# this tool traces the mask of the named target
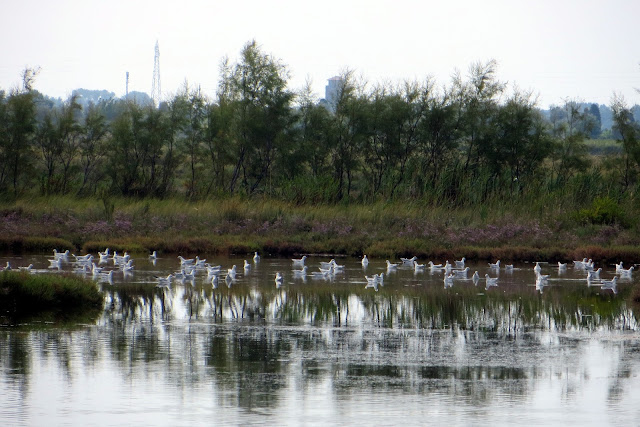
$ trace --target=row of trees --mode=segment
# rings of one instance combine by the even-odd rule
[[[623,165],[607,169],[605,164],[592,165],[583,142],[597,125],[597,117],[573,101],[552,110],[550,118],[543,117],[530,93],[507,90],[507,85],[496,78],[496,62],[474,64],[466,77],[456,73],[448,86],[438,86],[433,80],[369,86],[351,71],[342,72],[342,83],[331,105],[316,102],[309,86],[296,94],[288,88],[289,73],[281,61],[263,52],[254,41],[244,46],[237,64],[223,61],[218,93],[214,101],[188,85],[158,108],[109,99],[83,109],[74,97],[57,107],[32,89],[36,71],[25,69],[22,88],[0,93],[0,194],[18,196],[26,192],[87,195],[106,194],[145,197],[183,195],[190,199],[235,194],[263,194],[306,202],[327,202],[397,198],[419,198],[458,204],[479,203],[491,197],[515,197],[528,191],[554,191],[596,167],[611,178],[608,182],[622,194],[635,186],[640,165],[639,130],[625,101],[615,97],[612,107],[624,154]]]

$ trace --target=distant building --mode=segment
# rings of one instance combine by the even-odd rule
[[[338,100],[344,83],[344,79],[338,75],[328,79],[328,83],[325,89],[325,96],[323,104],[327,107],[330,111],[335,112]]]

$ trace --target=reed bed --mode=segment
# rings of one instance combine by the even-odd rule
[[[0,250],[15,252],[45,252],[56,248],[96,252],[107,247],[120,251],[181,253],[242,254],[257,251],[266,254],[286,256],[301,253],[327,253],[357,256],[364,254],[378,258],[412,255],[441,259],[462,256],[476,260],[502,259],[516,261],[543,259],[550,261],[587,257],[605,261],[637,262],[640,257],[640,233],[634,221],[594,223],[590,218],[633,218],[634,206],[615,205],[612,212],[603,217],[599,205],[579,209],[567,201],[558,203],[549,198],[510,205],[502,201],[474,207],[450,207],[419,202],[380,202],[364,204],[300,205],[267,198],[247,198],[238,197],[192,202],[181,199],[110,199],[109,203],[98,199],[58,196],[54,197],[36,197],[0,204]]]

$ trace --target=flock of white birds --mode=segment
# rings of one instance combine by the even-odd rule
[[[113,283],[114,274],[130,275],[134,272],[133,260],[127,252],[121,255],[108,249],[98,253],[96,258],[92,254],[80,255],[70,254],[68,250],[64,252],[53,250],[53,257],[49,259],[49,269],[61,270],[64,263],[71,263],[74,272],[90,276],[99,282]],[[445,288],[451,287],[456,280],[471,280],[476,287],[481,281],[480,273],[476,270],[469,279],[470,268],[465,265],[466,259],[455,260],[452,265],[447,259],[446,264],[435,264],[431,261],[425,264],[420,264],[415,256],[411,258],[402,258],[396,264],[386,259],[386,270],[369,276],[365,275],[366,287],[378,290],[380,285],[384,285],[384,277],[394,272],[400,267],[413,269],[417,273],[427,270],[433,273],[442,273]],[[178,255],[179,267],[176,271],[163,277],[156,277],[157,287],[169,287],[173,281],[193,282],[197,274],[206,271],[206,280],[216,289],[221,279],[229,286],[238,278],[238,270],[236,265],[226,269],[219,265],[212,265],[197,257],[188,259]],[[617,293],[617,284],[620,277],[631,279],[634,267],[624,268],[622,261],[615,265],[615,275],[609,279],[600,278],[602,267],[596,268],[592,259],[573,260],[573,269],[584,273],[587,284]],[[335,259],[320,262],[317,271],[309,271],[306,264],[307,256],[291,259],[292,265],[291,275],[295,278],[331,279],[338,273],[343,271],[344,266],[337,263]],[[499,282],[497,275],[502,268],[507,272],[515,270],[512,264],[502,267],[499,260],[494,263],[489,263],[489,270],[494,275],[484,274],[485,289],[498,286]],[[550,274],[542,274],[541,262],[536,262],[533,271],[537,290],[541,292],[549,283]],[[276,272],[274,279],[276,287],[280,287],[285,282],[282,272]],[[245,275],[250,271],[252,265],[248,260],[244,260],[243,271]],[[365,271],[369,264],[369,259],[365,254],[360,262]],[[568,267],[567,263],[558,262],[558,272],[563,273]],[[17,267],[21,271],[33,272],[33,265]],[[260,255],[256,251],[252,260],[254,264],[260,262]],[[149,257],[154,264],[158,258],[155,250]],[[12,267],[8,261],[1,270],[10,271]],[[108,268],[109,263],[114,267]]]

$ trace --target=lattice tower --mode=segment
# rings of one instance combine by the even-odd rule
[[[155,106],[159,104],[161,96],[160,66],[159,62],[159,58],[160,54],[158,41],[156,41],[155,48],[154,62],[153,79],[152,84],[151,97]]]

